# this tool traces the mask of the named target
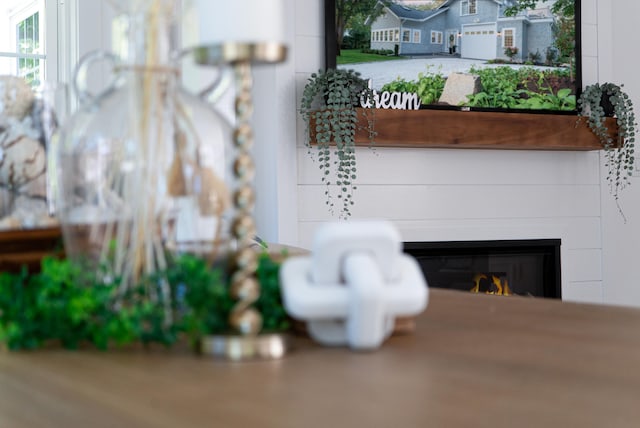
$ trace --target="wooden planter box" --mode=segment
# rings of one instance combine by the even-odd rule
[[[499,149],[518,150],[598,150],[602,148],[598,139],[589,129],[585,119],[578,123],[578,117],[574,115],[487,112],[448,110],[409,110],[373,109],[373,115],[376,133],[375,146],[381,147]],[[360,114],[361,129],[356,132],[356,145],[369,145],[364,114]],[[607,118],[609,127],[615,126],[615,119]],[[310,128],[312,133],[315,128],[313,124]]]

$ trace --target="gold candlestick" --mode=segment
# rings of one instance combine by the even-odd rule
[[[251,64],[282,62],[286,56],[286,47],[276,43],[247,44],[243,43],[226,43],[218,45],[199,47],[195,49],[195,61],[201,65],[213,65],[230,64],[234,67],[237,93],[235,101],[236,123],[233,137],[235,152],[233,167],[234,177],[238,185],[232,196],[236,214],[231,226],[233,235],[237,243],[237,248],[232,258],[233,272],[231,276],[230,294],[237,300],[230,314],[229,323],[238,331],[239,335],[219,336],[209,336],[202,341],[201,348],[203,353],[235,360],[259,358],[280,358],[285,354],[289,346],[289,337],[283,334],[260,334],[262,327],[262,316],[253,305],[260,297],[260,285],[255,275],[258,264],[256,251],[251,247],[256,228],[253,216],[255,193],[252,185],[255,174],[255,168],[251,152],[254,139],[250,121],[253,110]]]

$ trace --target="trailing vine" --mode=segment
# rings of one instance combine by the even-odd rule
[[[624,215],[619,204],[619,197],[620,191],[630,184],[630,177],[633,173],[635,157],[635,134],[637,125],[631,98],[622,90],[622,86],[611,83],[596,84],[585,87],[578,101],[580,116],[587,118],[587,123],[592,132],[599,138],[605,153],[605,165],[608,169],[607,178],[611,193],[622,216]],[[608,129],[605,119],[607,114],[604,108],[609,102],[618,127],[617,136]]]
[[[310,137],[306,142],[310,154],[313,158],[312,145],[316,146],[317,159],[322,175],[322,181],[326,186],[325,191],[326,203],[331,214],[335,214],[333,187],[339,188],[337,198],[340,199],[339,217],[345,219],[351,216],[351,208],[354,204],[353,194],[356,189],[357,168],[355,142],[355,135],[358,128],[358,112],[356,108],[360,103],[361,98],[368,100],[373,99],[373,93],[365,79],[361,78],[359,73],[352,70],[336,69],[328,69],[311,75],[304,89],[299,109],[306,126],[306,134]],[[363,110],[367,124],[366,128],[371,144],[375,136],[372,110]],[[315,123],[314,132],[310,132],[312,123]],[[331,144],[335,144],[335,148],[331,149]]]

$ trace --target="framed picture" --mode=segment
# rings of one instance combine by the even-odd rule
[[[576,102],[581,90],[580,0],[325,0],[326,64],[328,68],[343,68],[357,70],[376,92],[410,92],[419,95],[421,109],[439,109],[563,114],[577,114]]]

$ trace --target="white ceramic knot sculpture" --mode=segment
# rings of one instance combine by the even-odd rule
[[[325,345],[349,345],[352,349],[377,349],[392,332],[396,317],[416,315],[425,309],[428,299],[428,288],[418,263],[410,256],[403,253],[398,233],[390,222],[348,222],[327,224],[318,231],[313,245],[311,257],[290,258],[282,265],[280,277],[285,308],[293,318],[307,321],[308,332],[313,339]]]

